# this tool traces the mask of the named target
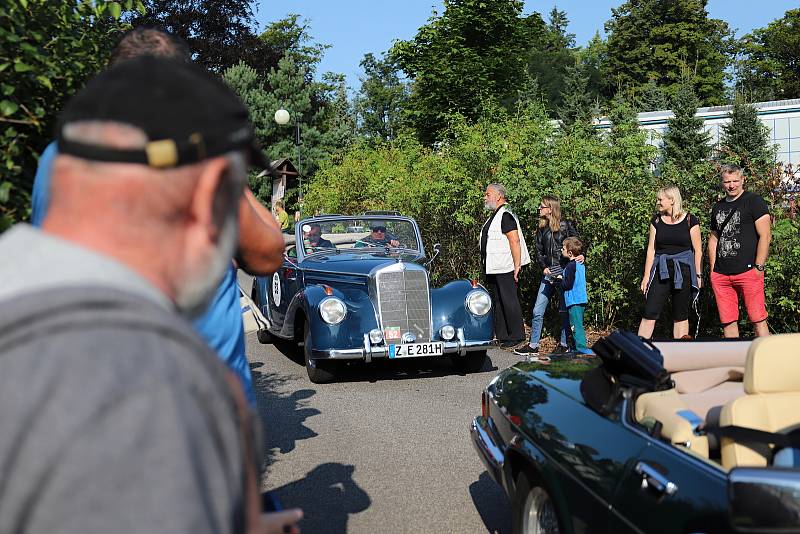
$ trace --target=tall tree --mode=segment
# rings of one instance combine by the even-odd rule
[[[565,12],[561,11],[554,7],[549,16],[549,22],[543,31],[543,36],[539,39],[532,41],[529,63],[529,71],[537,80],[546,99],[549,109],[554,113],[562,104],[562,97],[567,69],[575,63],[575,58],[572,51],[575,35],[567,32],[568,19]]]
[[[306,73],[308,84],[313,81],[316,69],[325,52],[331,46],[315,42],[310,32],[310,25],[301,19],[299,14],[289,14],[283,18],[271,23],[259,37],[260,41],[265,45],[272,55],[281,58],[288,54],[298,67]]]
[[[751,100],[763,100],[800,98],[800,9],[787,10],[782,18],[772,22],[765,28],[757,29],[742,39],[742,51],[744,56],[737,69],[737,90],[749,94]]]
[[[51,139],[56,116],[66,100],[85,84],[86,80],[105,67],[110,52],[128,26],[123,20],[130,14],[123,10],[143,9],[141,2],[130,0],[118,2],[66,0],[55,2],[47,0],[0,2],[0,170],[0,233],[12,223],[27,218],[30,192],[38,156]]]
[[[588,91],[589,77],[586,72],[586,68],[577,60],[574,65],[567,67],[562,96],[562,103],[558,109],[558,116],[565,127],[570,128],[577,123],[585,125],[590,124],[592,116],[592,109],[593,101]]]
[[[776,149],[770,142],[770,133],[768,128],[762,123],[754,106],[746,102],[741,98],[737,98],[730,113],[730,120],[723,128],[720,144],[720,161],[727,163],[732,163],[743,167],[751,177],[765,178],[775,163]]]
[[[707,0],[628,0],[617,8],[612,8],[612,19],[606,22],[605,27],[608,34],[608,65],[607,94],[613,94],[620,90],[636,90],[651,80],[674,96],[681,83],[683,69],[688,67],[692,73],[695,92],[703,105],[714,105],[723,103],[725,70],[730,61],[730,31],[725,21],[709,18],[706,8]]]
[[[261,41],[255,33],[252,6],[252,0],[142,0],[147,12],[132,17],[131,22],[134,26],[145,25],[156,25],[187,40],[195,61],[201,64],[211,71],[221,73],[226,69],[242,61],[263,72],[276,65],[282,54],[274,52]]]
[[[356,99],[356,106],[359,117],[361,134],[371,139],[390,141],[396,137],[401,123],[402,109],[408,97],[407,86],[400,80],[397,72],[394,67],[389,61],[376,59],[373,54],[367,53],[359,64],[365,70],[365,77],[361,79],[361,88]]]
[[[696,116],[698,101],[693,89],[691,82],[688,77],[678,90],[674,99],[673,114],[668,123],[668,129],[664,137],[663,151],[664,163],[679,173],[691,172],[694,168],[703,163],[709,158],[711,151],[709,143],[710,136],[703,127],[703,119]]]
[[[429,143],[435,141],[451,113],[459,113],[470,118],[475,118],[483,100],[490,98],[512,104],[523,81],[527,31],[521,15],[524,2],[520,0],[498,0],[491,2],[480,0],[446,0],[444,13],[429,18],[428,23],[420,28],[413,40],[396,42],[388,56],[412,81],[412,88],[407,107],[407,118],[421,139]]]

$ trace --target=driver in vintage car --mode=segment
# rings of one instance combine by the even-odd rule
[[[362,239],[354,245],[354,248],[359,248],[367,246],[384,246],[399,247],[400,243],[396,236],[388,233],[385,224],[379,223],[373,223],[370,234]]]
[[[320,224],[313,223],[308,225],[308,229],[304,228],[304,244],[307,252],[308,252],[321,248],[335,248],[332,242],[321,237],[322,231]]]

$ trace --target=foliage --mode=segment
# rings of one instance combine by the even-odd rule
[[[739,97],[731,109],[729,122],[723,126],[718,159],[723,163],[729,163],[739,165],[751,179],[763,181],[768,180],[770,171],[774,168],[776,148],[770,144],[770,130],[759,120],[756,108]]]
[[[538,14],[531,15],[526,21],[531,37],[531,48],[528,69],[538,82],[550,110],[554,112],[562,106],[567,73],[569,68],[574,66],[576,59],[573,54],[572,49],[575,43],[575,35],[567,32],[568,19],[565,12],[560,11],[554,6],[549,15],[549,23],[545,26]]]
[[[406,110],[407,118],[421,140],[430,143],[439,139],[438,133],[447,126],[447,116],[455,111],[470,119],[475,118],[484,99],[491,99],[512,104],[523,79],[527,31],[521,15],[523,4],[522,0],[498,0],[491,2],[480,0],[447,0],[441,16],[433,15],[425,26],[421,26],[413,40],[396,42],[388,54],[390,58],[413,82]]]
[[[681,83],[683,70],[688,67],[692,73],[695,91],[703,105],[717,105],[722,103],[724,94],[724,73],[729,60],[731,33],[725,21],[709,18],[706,9],[707,0],[628,0],[617,8],[612,8],[612,19],[604,24],[608,35],[607,94],[613,94],[621,89],[637,91],[651,79],[671,95],[676,93]]]
[[[15,221],[26,219],[28,215],[29,197],[38,156],[51,139],[56,115],[67,99],[89,78],[104,67],[108,57],[119,36],[129,26],[120,20],[133,9],[143,9],[138,0],[85,2],[77,0],[54,2],[46,0],[21,0],[0,4],[0,118],[0,205],[0,232]]]
[[[281,58],[288,55],[297,66],[298,70],[305,73],[307,83],[311,85],[317,67],[325,52],[330,46],[314,42],[313,38],[310,33],[310,24],[301,21],[300,14],[289,14],[285,17],[270,24],[259,37],[260,41],[267,47],[276,58]]]
[[[361,79],[361,87],[355,103],[360,122],[359,133],[370,139],[385,141],[393,140],[397,135],[402,123],[401,115],[408,97],[408,86],[399,80],[397,71],[389,61],[376,59],[373,54],[367,53],[359,64],[365,70],[365,77]]]
[[[800,64],[797,59],[800,48],[800,9],[787,10],[782,18],[772,22],[765,28],[758,28],[741,40],[743,57],[738,66],[737,89],[749,95],[752,101],[800,98]]]
[[[558,116],[564,127],[568,128],[576,123],[590,124],[592,116],[592,106],[593,102],[588,91],[589,77],[585,69],[581,63],[576,61],[575,64],[567,67],[564,82],[564,87],[561,97],[562,103],[558,109]]]
[[[697,166],[705,163],[710,156],[711,150],[709,143],[710,135],[703,129],[703,119],[696,116],[697,108],[699,103],[688,78],[679,88],[674,99],[673,114],[668,123],[668,131],[664,134],[663,155],[665,165],[672,168],[678,173],[684,173],[689,172]]]
[[[214,72],[221,73],[226,69],[242,61],[250,65],[261,73],[276,65],[282,55],[281,51],[276,52],[264,44],[253,31],[253,14],[251,6],[252,0],[143,0],[146,10],[130,18],[132,26],[155,25],[179,36],[188,42],[194,61]]]

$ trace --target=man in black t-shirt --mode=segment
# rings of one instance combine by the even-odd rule
[[[712,210],[710,227],[711,233],[708,243],[708,253],[711,270],[711,282],[726,339],[739,337],[738,324],[739,294],[742,295],[749,319],[753,324],[757,336],[769,335],[764,290],[764,273],[771,236],[771,220],[767,204],[760,196],[743,190],[744,178],[741,168],[731,165],[722,167],[721,178],[726,197],[715,204]]]

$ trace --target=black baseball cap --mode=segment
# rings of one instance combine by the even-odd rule
[[[157,168],[170,168],[197,162],[238,149],[249,151],[252,165],[269,169],[269,163],[256,143],[247,108],[227,85],[197,65],[156,56],[142,56],[124,62],[103,72],[92,80],[68,102],[59,119],[56,136],[59,153],[95,161],[144,164]],[[148,142],[144,149],[131,150],[83,143],[64,139],[64,125],[85,121],[112,121],[140,128],[147,136]]]

